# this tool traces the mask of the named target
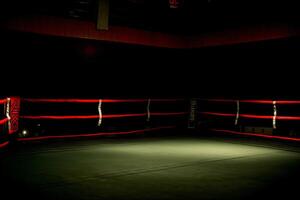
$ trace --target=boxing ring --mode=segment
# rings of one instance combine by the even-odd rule
[[[299,144],[299,137],[297,133],[299,120],[297,108],[300,101],[233,100],[215,99],[47,99],[37,99],[10,97],[0,101],[4,108],[1,114],[1,149],[6,150],[4,154],[0,154],[0,180],[4,183],[1,188],[1,198],[6,199],[22,198],[52,200],[57,199],[106,199],[243,199],[266,198],[270,199],[275,198],[290,199],[297,195],[298,187],[297,183],[300,179],[300,145],[290,146],[290,142]],[[248,136],[245,140],[238,137],[228,139],[222,137],[228,135]],[[278,146],[264,141],[286,141],[285,146],[281,142]],[[250,140],[260,137],[262,141]]]
[[[27,98],[12,97],[0,99],[0,104],[2,108],[0,123],[1,130],[0,141],[0,148],[7,146],[11,140],[22,142],[29,141],[36,141],[56,139],[136,134],[142,134],[148,132],[162,130],[181,128],[204,129],[204,131],[211,131],[217,133],[222,133],[235,134],[247,136],[256,136],[265,138],[294,141],[300,141],[300,128],[299,124],[300,118],[297,114],[300,110],[300,101],[296,100],[263,100],[243,99],[239,100],[225,99],[114,99],[35,99]]]
[[[264,100],[242,99],[238,100],[226,99],[108,99],[38,99],[14,97],[0,99],[0,105],[2,108],[0,123],[0,148],[7,146],[11,140],[20,142],[70,138],[77,138],[120,135],[137,134],[144,134],[144,133],[170,129],[185,128],[204,131],[211,131],[215,133],[221,133],[234,134],[244,136],[251,136],[300,142],[300,128],[299,124],[300,118],[300,101],[296,100]]]
[[[134,134],[142,134],[146,132],[168,129],[172,129],[185,126],[188,112],[187,109],[187,101],[183,99],[35,99],[14,97],[3,99],[0,103],[4,107],[1,121],[3,139],[10,138],[20,142],[29,141],[36,141],[54,139],[87,137],[106,136]],[[8,145],[9,141],[1,142],[1,147]]]
[[[244,99],[240,100],[220,99],[196,99],[197,103],[201,106],[201,110],[197,110],[198,118],[198,122],[205,122],[206,128],[216,133],[225,133],[243,136],[253,136],[265,138],[299,142],[300,140],[300,114],[299,116],[300,101],[296,100],[248,100]]]

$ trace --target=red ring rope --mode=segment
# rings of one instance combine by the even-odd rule
[[[164,129],[168,129],[177,128],[174,126],[161,126],[163,127],[151,128],[146,129],[129,131],[119,132],[105,132],[99,133],[85,134],[67,135],[46,136],[35,137],[29,138],[20,138],[16,139],[19,141],[31,141],[36,140],[51,139],[68,138],[86,137],[99,136],[119,135],[123,135],[137,133],[141,134],[147,131],[151,131]]]
[[[1,101],[0,99],[0,104],[4,104],[8,101],[6,99],[2,99]]]
[[[8,118],[5,118],[0,120],[0,125],[1,125],[5,124],[8,120]]]
[[[99,117],[99,115],[81,115],[83,116],[77,115],[73,115],[75,116],[20,116],[20,118],[27,119],[53,119],[57,120],[64,119],[98,119]],[[133,117],[146,116],[146,113],[140,113],[136,114],[116,114],[106,115],[102,115],[102,118],[118,118],[129,117]]]
[[[242,100],[239,102],[250,103],[265,104],[273,104],[273,100]],[[295,100],[291,101],[285,100],[279,100],[277,101],[276,99],[276,104],[300,104],[300,101]]]
[[[183,101],[186,99],[151,99],[151,102],[172,102]]]
[[[241,114],[239,115],[241,118],[245,118],[260,119],[273,119],[274,116],[266,115],[259,115],[245,114]],[[233,117],[236,115],[234,114],[224,113],[208,112],[199,112],[202,114],[218,116]],[[294,120],[292,121],[300,120],[300,117],[298,116],[276,116],[276,119],[279,120]]]
[[[273,101],[275,100],[239,100],[240,102],[244,103],[248,103],[265,104],[273,104]],[[223,103],[230,102],[228,103],[232,102],[236,102],[238,100],[226,99],[199,99],[197,100],[212,102],[225,102]],[[300,104],[300,100],[276,100],[276,104]]]
[[[99,117],[99,115],[71,115],[67,116],[20,116],[20,118],[25,119],[51,119],[55,120],[70,119],[98,119]],[[140,117],[147,116],[147,113],[135,113],[133,114],[112,114],[102,115],[102,119],[116,118],[133,117]],[[183,115],[188,113],[186,112],[173,112],[175,113],[169,112],[171,113],[153,113],[150,115],[157,116],[164,116],[179,115]]]
[[[243,118],[259,119],[273,119],[274,116],[266,115],[260,115],[246,114],[240,114],[240,117]],[[276,118],[277,119],[279,119],[277,115]]]
[[[300,120],[300,117],[298,116],[276,116],[276,119],[281,120],[294,120],[292,121]]]
[[[39,99],[23,98],[25,99],[21,99],[26,102],[41,103],[99,103],[99,99]],[[126,103],[143,102],[148,102],[148,99],[102,99],[102,103]],[[183,99],[151,99],[151,101],[156,102],[164,102],[181,101],[185,99]]]
[[[99,99],[37,99],[23,98],[25,99],[21,99],[26,102],[41,103],[99,103]],[[144,99],[102,99],[102,102],[109,103],[113,103],[130,102],[145,102],[148,100]]]
[[[210,129],[211,131],[220,132],[235,134],[239,135],[252,136],[256,136],[266,138],[272,138],[285,140],[294,141],[300,141],[300,138],[296,138],[281,136],[267,135],[254,133],[242,132],[234,131],[230,130],[216,129]]]
[[[0,148],[2,148],[8,145],[10,143],[7,141],[5,142],[0,144]]]
[[[223,113],[209,112],[200,112],[200,114],[210,115],[219,116],[231,117],[235,117],[237,115],[235,114]]]

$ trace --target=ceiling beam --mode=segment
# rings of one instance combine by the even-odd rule
[[[300,28],[283,24],[245,27],[241,28],[224,30],[219,32],[214,32],[207,34],[189,36],[185,36],[144,30],[124,27],[111,26],[109,30],[105,31],[100,31],[95,28],[95,24],[92,22],[48,16],[33,16],[31,17],[24,17],[7,20],[3,27],[6,29],[24,32],[28,32],[46,35],[86,39],[111,42],[124,43],[128,44],[170,48],[197,48],[213,46],[230,45],[243,43],[286,38],[300,35]]]
[[[108,30],[109,26],[109,0],[98,0],[98,7],[97,24],[97,29],[100,30]]]

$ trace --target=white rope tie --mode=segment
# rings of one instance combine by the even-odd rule
[[[273,101],[273,129],[276,129],[276,120],[277,114],[276,101]]]
[[[11,127],[10,120],[11,120],[10,113],[10,98],[7,98],[6,107],[6,116],[8,120],[8,128],[10,131],[10,125]]]
[[[102,107],[101,109],[102,104],[102,100],[100,99],[99,98],[98,111],[99,115],[98,126],[101,126],[102,122]]]
[[[240,110],[240,102],[238,99],[236,103],[237,103],[237,109],[235,121],[235,125],[238,125],[239,116]]]
[[[150,111],[150,107],[151,99],[148,99],[147,108],[147,120],[149,123],[151,115]]]

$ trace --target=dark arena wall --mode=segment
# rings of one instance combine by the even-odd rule
[[[297,54],[299,50],[299,37],[292,37],[284,39],[269,40],[221,46],[187,49],[178,49],[164,48],[108,42],[69,38],[46,36],[30,33],[9,32],[5,31],[1,41],[2,56],[4,65],[2,73],[10,76],[3,76],[1,82],[7,86],[2,89],[2,94],[43,97],[52,96],[76,97],[80,96],[86,98],[99,96],[100,92],[103,97],[161,97],[192,97],[196,96],[203,97],[213,97],[260,98],[298,98],[294,91],[297,89],[297,78],[294,66],[298,63]]]

